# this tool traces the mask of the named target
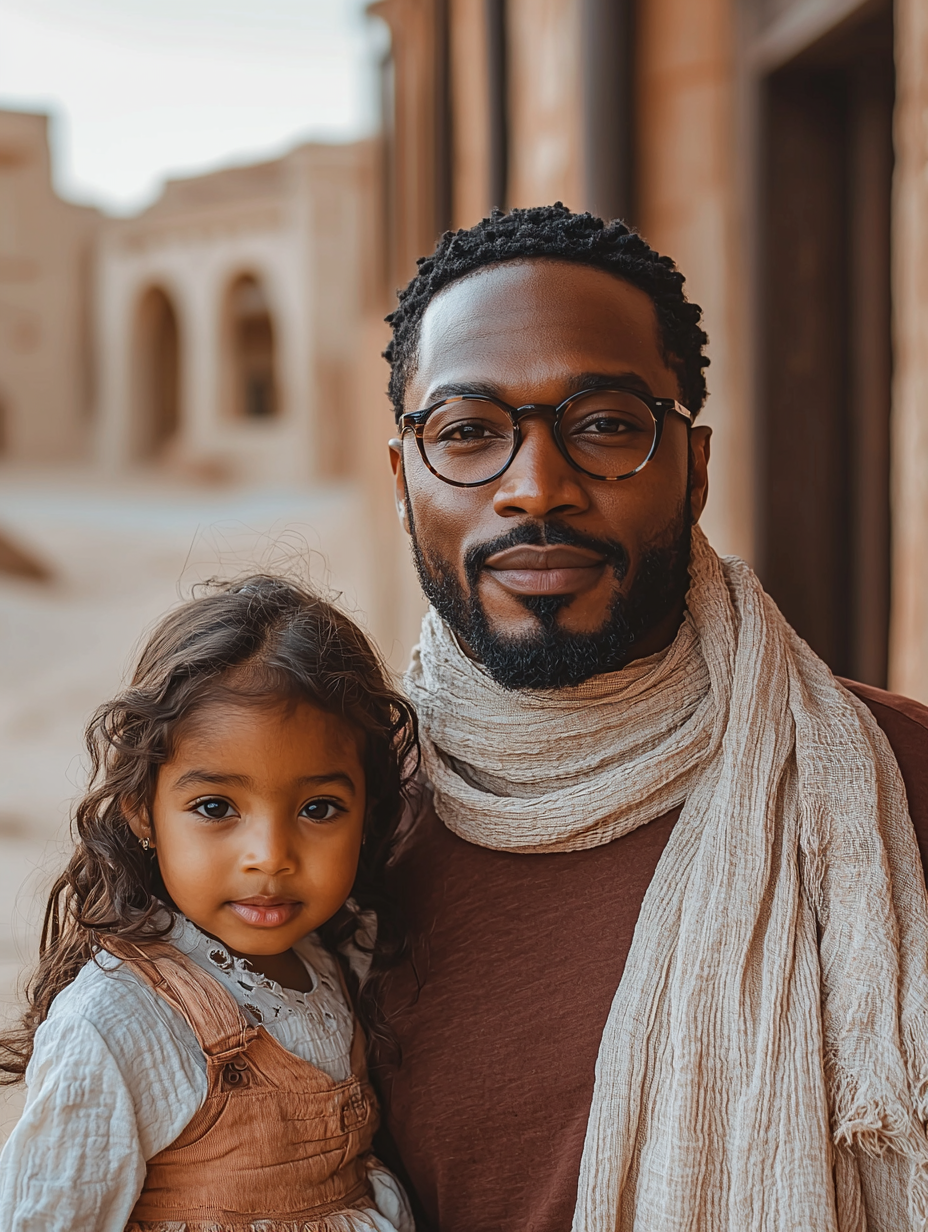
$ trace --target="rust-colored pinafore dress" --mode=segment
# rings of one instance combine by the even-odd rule
[[[107,949],[131,965],[134,971],[189,1023],[207,1059],[208,1093],[204,1104],[175,1141],[149,1161],[144,1187],[127,1225],[127,1232],[331,1232],[345,1223],[326,1218],[348,1210],[374,1209],[365,1163],[378,1119],[375,1097],[367,1081],[363,1033],[356,1027],[351,1057],[353,1076],[338,1083],[318,1068],[287,1051],[263,1027],[250,1025],[229,993],[215,979],[168,943],[158,942],[141,948],[107,939]]]

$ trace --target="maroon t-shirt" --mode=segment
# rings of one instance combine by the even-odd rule
[[[515,854],[477,847],[451,834],[426,804],[396,869],[396,887],[410,914],[413,960],[391,973],[384,997],[400,1052],[385,1049],[373,1069],[400,1167],[411,1189],[422,1227],[434,1232],[570,1232],[601,1034],[622,973],[643,897],[679,813],[670,813],[602,847],[569,853]],[[898,696],[854,683],[853,691],[866,702],[890,741],[902,770],[923,862],[928,869],[928,708]]]

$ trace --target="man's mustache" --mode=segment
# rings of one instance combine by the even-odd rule
[[[601,539],[584,534],[562,523],[556,522],[525,522],[516,526],[508,533],[488,542],[474,546],[465,553],[464,570],[471,592],[476,588],[480,574],[489,558],[502,551],[519,546],[572,546],[589,550],[601,556],[612,568],[617,580],[621,582],[626,576],[629,566],[629,554],[624,545],[617,540]]]

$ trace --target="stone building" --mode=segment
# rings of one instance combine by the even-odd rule
[[[917,0],[798,0],[380,0],[373,7],[393,31],[387,136],[392,165],[389,243],[396,283],[447,226],[469,225],[494,206],[522,206],[554,201],[627,219],[686,272],[689,295],[704,306],[712,359],[705,419],[714,426],[712,492],[704,524],[717,547],[751,559],[790,620],[837,671],[928,700],[928,134],[928,6]]]
[[[302,145],[277,160],[169,182],[157,202],[137,216],[120,220],[62,201],[52,189],[46,115],[0,110],[0,457],[12,462],[84,459],[110,469],[159,462],[177,470],[240,481],[282,482],[337,479],[351,470],[341,429],[356,412],[355,384],[359,339],[370,311],[380,312],[383,297],[379,219],[381,151],[377,142]]]
[[[35,462],[72,457],[86,452],[94,392],[90,326],[93,243],[103,219],[96,211],[62,202],[53,191],[47,135],[47,116],[0,110],[0,458]]]
[[[347,463],[339,448],[344,436],[330,429],[354,413],[353,376],[361,317],[368,306],[371,262],[377,255],[369,240],[371,206],[376,197],[377,149],[370,142],[340,145],[303,145],[277,160],[169,182],[157,203],[134,219],[107,221],[96,250],[96,330],[99,391],[94,426],[96,455],[110,468],[160,460],[185,470],[238,480],[288,482],[329,479],[344,473]]]

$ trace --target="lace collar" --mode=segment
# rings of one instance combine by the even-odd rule
[[[247,961],[233,956],[221,942],[205,934],[186,917],[178,915],[168,940],[222,983],[258,1024],[274,1023],[296,1015],[315,1023],[328,1033],[352,1020],[332,957],[311,934],[293,947],[313,980],[313,988],[306,993],[286,988],[252,968]]]

